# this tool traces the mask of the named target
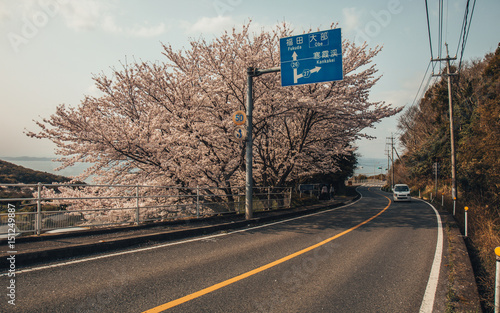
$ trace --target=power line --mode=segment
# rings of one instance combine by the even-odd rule
[[[419,99],[423,98],[424,93],[426,92],[430,83],[434,76],[434,71],[436,64],[436,63],[431,60],[430,60],[425,73],[423,77],[418,90],[416,94],[412,103],[412,106],[416,104],[417,103],[417,99]],[[432,65],[432,72],[429,76],[424,86],[424,84],[424,83],[431,65]],[[424,87],[422,88],[423,85]]]
[[[432,79],[434,78],[436,80],[438,79],[432,75],[430,75],[428,79],[424,88],[423,89],[422,94],[427,90],[430,84]],[[424,95],[421,95],[421,99],[423,96]],[[432,65],[435,66],[435,64]]]
[[[441,62],[446,60],[446,73],[439,73],[442,75],[447,77],[448,87],[448,93],[450,128],[451,158],[451,173],[452,195],[455,207],[457,197],[456,174],[456,160],[454,128],[454,118],[453,109],[451,76],[458,75],[457,73],[451,73],[450,66],[450,60],[457,60],[457,56],[453,57],[449,57],[448,44],[445,42],[446,50],[446,57],[442,58],[443,18],[444,11],[443,8],[444,0],[439,0],[438,9],[439,14],[438,19],[438,58],[434,59],[432,49],[430,25],[428,10],[428,5],[427,0],[425,2],[426,6],[427,26],[428,26],[429,40],[431,51],[431,62],[439,62],[441,67]],[[457,53],[461,43],[461,50],[458,71],[460,70],[464,52],[468,38],[472,18],[476,2],[476,0],[472,3],[472,10],[470,10],[471,1],[467,0],[461,31],[459,38],[459,43],[457,47]]]
[[[438,54],[438,58],[441,58],[442,54],[442,43],[443,23],[443,0],[439,0],[438,9]]]
[[[423,77],[417,92],[413,101],[412,106],[415,104],[416,100],[419,95],[420,91],[426,77],[430,67],[432,63],[432,61],[429,61],[429,63],[427,67],[426,71]]]
[[[474,2],[472,8],[472,9],[468,23],[468,28],[467,25],[467,21],[465,22],[463,38],[462,43],[462,47],[459,63],[458,71],[460,71],[462,62],[463,55],[465,50],[465,47],[467,42],[471,24],[472,18],[474,12],[476,1],[477,0],[474,0]],[[468,0],[467,5],[468,6],[470,0]],[[465,27],[467,27],[467,30],[465,30]]]
[[[426,12],[427,20],[428,32],[430,48],[431,59],[435,58],[433,56],[432,42],[431,37],[430,25],[429,18],[428,5],[427,0],[425,0]]]
[[[446,11],[446,16],[445,33],[445,42],[447,42],[448,38],[448,23],[449,19],[448,16],[449,8],[449,4],[450,0],[447,0]]]
[[[457,48],[455,55],[458,55],[458,52],[462,42],[463,32],[464,34],[464,28],[466,28],[467,19],[469,10],[469,6],[470,0],[467,0],[466,7],[464,12],[464,16],[459,37]]]

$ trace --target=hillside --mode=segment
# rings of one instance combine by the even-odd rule
[[[64,182],[70,181],[71,179],[63,176],[51,174],[50,173],[38,171],[23,167],[6,161],[0,160],[0,183],[15,183],[34,184],[39,182],[43,183]]]
[[[452,95],[455,145],[456,149],[456,182],[458,194],[456,201],[452,201],[451,156],[451,141],[449,115],[449,92],[447,78],[439,80],[430,87],[416,105],[410,107],[400,116],[398,128],[401,133],[400,141],[404,152],[400,162],[394,163],[395,181],[406,181],[416,190],[422,190],[424,194],[434,193],[437,204],[454,214],[461,229],[468,228],[467,243],[477,278],[485,312],[493,312],[494,305],[496,260],[494,249],[500,245],[500,144],[500,45],[495,52],[486,54],[484,58],[464,63],[460,70],[460,76],[452,79]],[[465,217],[465,207],[470,207],[472,213],[466,221]],[[439,172],[435,173],[434,164],[438,165]],[[452,67],[452,72],[458,70]]]

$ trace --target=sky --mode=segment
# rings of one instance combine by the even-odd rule
[[[92,79],[93,75],[102,73],[110,74],[112,68],[119,68],[121,63],[137,61],[163,61],[161,43],[170,44],[176,49],[188,48],[189,40],[202,37],[211,40],[226,30],[237,28],[251,20],[252,29],[259,32],[285,22],[291,26],[296,35],[309,31],[328,30],[333,22],[342,29],[342,38],[359,43],[366,41],[370,47],[384,46],[374,61],[381,77],[370,93],[370,101],[384,101],[395,107],[407,107],[413,103],[431,58],[424,0],[333,0],[329,1],[193,0],[172,1],[166,0],[0,0],[0,157],[55,157],[55,145],[49,141],[30,138],[24,132],[38,130],[35,122],[49,117],[59,104],[77,107],[85,95],[98,95]],[[481,0],[475,5],[468,38],[463,55],[464,60],[477,59],[495,50],[500,40],[500,0]],[[385,159],[386,138],[397,135],[397,115],[383,120],[364,132],[377,139],[356,141],[360,157]],[[451,57],[459,51],[459,39],[467,0],[443,0],[443,13],[442,42],[449,42]],[[438,56],[438,1],[428,1],[434,57]]]

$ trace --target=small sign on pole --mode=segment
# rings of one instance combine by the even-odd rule
[[[243,125],[246,123],[246,119],[247,119],[246,115],[244,111],[239,110],[239,111],[234,112],[232,118],[234,123],[239,126],[239,125]]]
[[[246,128],[242,126],[237,126],[239,127],[236,127],[233,134],[236,139],[241,141],[246,139],[247,133]]]

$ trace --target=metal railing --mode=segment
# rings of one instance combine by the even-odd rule
[[[139,224],[147,222],[192,218],[232,213],[236,214],[245,213],[245,187],[224,188],[184,188],[165,186],[127,185],[50,184],[0,184],[0,188],[7,197],[0,198],[0,236],[5,235],[14,228],[17,233],[31,233],[39,235],[43,232],[71,228]],[[292,189],[277,187],[255,187],[253,205],[255,211],[289,208],[291,204]],[[8,216],[15,212],[15,225],[11,224]]]
[[[346,181],[345,180],[345,185],[348,186],[366,185],[367,186],[379,186],[381,187],[387,184],[387,181],[383,180],[375,179],[362,179],[352,178]]]

